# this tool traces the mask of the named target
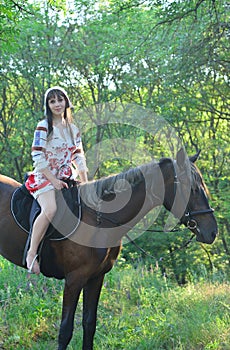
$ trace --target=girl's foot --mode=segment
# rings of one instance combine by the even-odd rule
[[[39,275],[40,271],[40,269],[39,264],[37,259],[38,255],[37,254],[33,255],[32,253],[28,253],[27,256],[26,260],[27,264],[28,271],[29,273]]]

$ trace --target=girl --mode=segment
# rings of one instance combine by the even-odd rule
[[[41,212],[34,222],[31,237],[31,241],[26,260],[29,273],[39,274],[40,270],[37,252],[40,243],[45,234],[48,227],[54,216],[56,211],[55,190],[60,190],[65,187],[68,187],[67,183],[63,181],[66,178],[74,178],[73,173],[72,164],[75,166],[82,182],[87,182],[87,168],[79,130],[72,122],[70,109],[72,106],[68,96],[65,90],[58,86],[54,86],[46,91],[44,99],[45,119],[39,122],[35,131],[32,147],[32,155],[34,170],[28,178],[25,184],[27,188],[38,202],[41,208]]]

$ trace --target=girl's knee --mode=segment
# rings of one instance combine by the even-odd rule
[[[42,194],[38,197],[38,201],[40,205],[42,212],[41,210],[41,215],[47,219],[51,222],[51,221],[55,215],[57,208],[55,197],[55,192],[53,191],[49,191]]]
[[[43,213],[49,220],[50,222],[53,219],[57,210],[57,209],[56,205],[51,205],[53,206],[48,206],[44,208],[43,209]]]

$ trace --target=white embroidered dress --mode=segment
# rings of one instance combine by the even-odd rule
[[[57,127],[53,126],[53,133],[48,137],[48,124],[46,119],[39,122],[35,131],[32,147],[32,155],[34,170],[25,183],[26,187],[35,198],[37,198],[39,194],[55,188],[50,181],[43,175],[42,170],[48,168],[56,177],[61,168],[71,168],[73,172],[72,178],[77,177],[79,171],[87,171],[87,167],[80,134],[78,128],[73,124],[70,125],[73,136],[73,140],[67,126],[61,130]],[[74,163],[75,169],[72,166]]]

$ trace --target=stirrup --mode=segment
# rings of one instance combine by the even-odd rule
[[[34,273],[32,269],[33,269],[33,266],[38,257],[38,254],[36,254],[32,261],[31,265],[29,266],[28,271],[29,274],[33,274]]]

